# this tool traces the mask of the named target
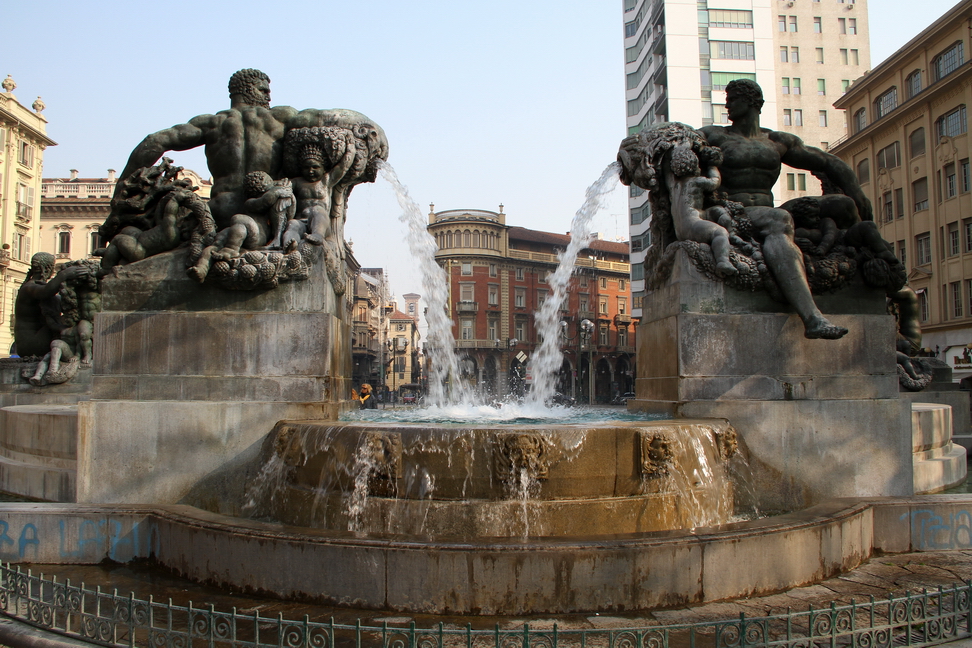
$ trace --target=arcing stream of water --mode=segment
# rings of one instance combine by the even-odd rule
[[[435,260],[437,246],[434,238],[427,230],[427,219],[389,164],[383,162],[379,167],[381,175],[392,186],[403,213],[399,219],[408,226],[407,240],[411,254],[419,262],[427,304],[428,341],[425,347],[430,363],[431,378],[429,382],[428,404],[435,408],[443,408],[459,404],[474,407],[473,395],[460,389],[459,361],[455,351],[455,339],[452,331],[453,323],[448,314],[448,276]],[[547,278],[552,291],[535,316],[538,334],[541,342],[533,359],[533,385],[525,404],[527,409],[534,412],[542,410],[553,394],[556,373],[561,367],[563,356],[560,346],[560,308],[566,302],[568,286],[579,252],[590,244],[592,237],[591,224],[595,215],[605,207],[607,198],[619,181],[620,164],[613,162],[605,169],[598,180],[587,189],[585,200],[574,216],[570,231],[570,243],[559,255],[558,268]]]

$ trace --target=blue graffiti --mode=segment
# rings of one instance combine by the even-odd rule
[[[921,509],[904,514],[899,518],[903,521],[910,517],[912,542],[913,547],[918,550],[947,550],[972,548],[972,515],[966,510],[949,513],[947,518],[931,509]]]

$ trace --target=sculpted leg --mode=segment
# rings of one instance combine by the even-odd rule
[[[768,267],[779,285],[782,292],[801,318],[805,327],[805,337],[812,339],[838,339],[848,333],[847,329],[834,325],[826,319],[815,305],[808,285],[804,267],[802,254],[793,241],[793,231],[792,220],[787,212],[772,208],[757,208],[747,209],[747,213],[764,235],[763,252]]]

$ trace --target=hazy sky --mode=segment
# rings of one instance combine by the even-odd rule
[[[95,4],[74,2],[12,3],[3,10],[5,24],[26,27],[6,32],[0,77],[12,74],[18,85],[14,95],[28,107],[39,94],[47,105],[48,135],[60,144],[45,151],[45,177],[65,177],[73,167],[84,177],[102,177],[108,168],[122,170],[133,147],[148,133],[229,107],[226,84],[231,73],[243,67],[260,68],[272,79],[272,104],[307,108],[349,108],[365,113],[384,128],[390,142],[390,164],[424,210],[434,201],[436,210],[466,208],[495,210],[503,202],[508,224],[550,231],[567,231],[587,188],[614,158],[625,129],[622,2],[618,0],[539,2],[530,0],[396,1],[197,2],[185,5],[108,0]],[[356,187],[351,195],[346,233],[362,266],[388,268],[394,293],[422,292],[420,280],[403,242],[405,232],[391,188],[381,180]],[[917,17],[912,3],[896,0],[869,0],[872,63],[876,65],[950,8],[952,0],[925,0]],[[627,235],[625,190],[619,187],[610,207],[599,216],[594,227],[608,238]],[[173,154],[177,163],[208,176],[201,152]]]

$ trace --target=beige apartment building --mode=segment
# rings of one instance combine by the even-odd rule
[[[39,96],[28,109],[15,96],[16,83],[9,75],[1,82],[0,103],[0,354],[6,355],[13,342],[13,312],[16,295],[29,270],[31,254],[39,250],[39,208],[44,149],[57,144],[46,135],[47,120],[42,115],[45,105]]]
[[[40,250],[55,254],[59,263],[91,257],[96,250],[103,245],[98,233],[100,227],[110,212],[110,199],[117,181],[115,169],[109,169],[106,177],[79,177],[77,170],[71,169],[69,178],[43,178],[40,205]],[[195,171],[184,169],[179,177],[190,179],[194,186],[199,187],[197,193],[205,199],[209,199],[212,183],[208,180],[203,180]]]
[[[831,150],[852,166],[872,203],[880,231],[909,269],[909,284],[918,294],[924,346],[954,367],[956,379],[972,374],[972,186],[967,108],[972,102],[972,68],[965,59],[970,47],[969,22],[972,18],[972,0],[964,0],[866,75],[856,81],[834,106],[850,115],[848,136]]]
[[[792,132],[810,145],[826,149],[845,134],[845,115],[831,103],[870,66],[866,0],[709,0],[704,4],[693,0],[622,0],[624,13],[627,119],[628,135],[661,121],[678,121],[694,126],[729,123],[725,105],[725,88],[730,80],[744,78],[756,80],[762,87],[765,101],[761,121],[764,127]],[[639,318],[644,290],[644,256],[650,244],[648,194],[633,186],[629,195],[632,315]],[[807,172],[785,168],[774,191],[777,204],[798,196],[819,194],[819,182]]]

